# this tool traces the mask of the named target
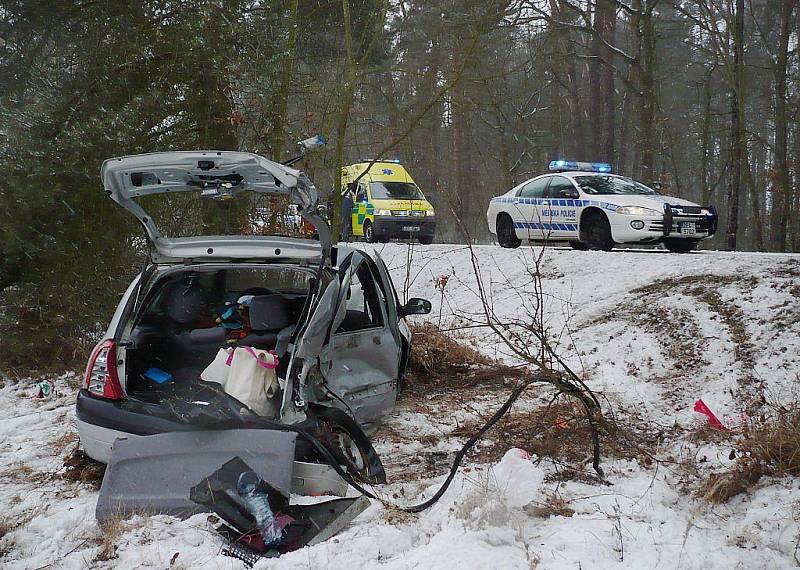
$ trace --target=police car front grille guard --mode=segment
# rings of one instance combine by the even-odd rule
[[[716,232],[718,228],[718,215],[716,210],[713,205],[705,207],[710,214],[699,214],[704,207],[688,206],[673,206],[668,203],[664,203],[663,235],[666,237],[673,233],[680,233],[680,228],[678,224],[682,221],[693,222],[697,224],[697,228],[702,231],[707,231],[709,237],[713,236]],[[678,220],[674,219],[677,217],[681,218]]]

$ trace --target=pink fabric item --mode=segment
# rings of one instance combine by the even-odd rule
[[[241,347],[236,347],[243,349],[257,360],[259,366],[266,369],[273,369],[277,368],[279,361],[277,354],[273,349],[267,352],[273,356],[273,362],[269,363],[260,359],[252,347],[246,346]],[[226,363],[229,367],[233,359],[233,356],[236,349],[235,347],[234,349],[230,350]]]
[[[694,405],[694,411],[702,414],[706,416],[710,425],[715,428],[719,430],[725,430],[727,429],[724,425],[708,407],[703,401],[702,399],[698,399]]]

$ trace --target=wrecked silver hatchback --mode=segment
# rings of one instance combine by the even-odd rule
[[[148,262],[126,291],[105,334],[91,354],[76,409],[80,439],[88,456],[108,463],[115,439],[191,430],[257,429],[293,430],[300,434],[294,452],[296,462],[338,463],[363,481],[385,482],[384,470],[367,437],[393,409],[402,382],[410,347],[410,334],[403,317],[430,311],[430,303],[416,298],[401,306],[385,264],[377,254],[332,246],[330,230],[319,212],[318,193],[304,173],[250,153],[221,151],[187,151],[158,153],[110,159],[103,163],[101,174],[106,194],[134,215],[146,231],[149,253]],[[316,239],[259,235],[167,236],[142,203],[176,193],[201,203],[240,204],[239,212],[252,211],[253,199],[286,197],[303,219],[315,229]],[[156,213],[183,223],[193,215],[192,208],[155,209]],[[236,223],[250,225],[254,222],[242,214]]]

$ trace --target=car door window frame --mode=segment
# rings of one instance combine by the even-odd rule
[[[551,180],[554,177],[551,175],[547,175],[542,177],[538,177],[524,184],[520,189],[517,195],[518,198],[535,199],[543,199],[545,196]],[[544,185],[541,195],[533,195],[529,196],[523,195],[527,188],[535,183],[542,183],[543,181]]]
[[[557,175],[553,175],[546,189],[544,197],[550,199],[576,199],[579,195],[578,190],[574,183],[568,178],[563,176]],[[564,180],[569,186],[578,196],[569,197],[565,196],[557,195],[552,195],[550,188],[554,185],[554,182],[558,184],[562,184]]]
[[[341,323],[337,326],[337,330],[332,333],[337,336],[362,333],[372,331],[384,329],[387,325],[388,321],[388,316],[385,304],[389,301],[381,284],[381,279],[379,273],[367,256],[360,256],[354,271],[352,263],[347,267],[345,271],[349,272],[350,277],[347,281],[347,288],[352,287],[352,275],[357,274],[359,272],[362,265],[366,266],[369,275],[374,285],[378,312],[375,316],[379,318],[381,322],[353,330],[339,330]],[[345,297],[342,301],[345,308],[345,319],[349,300]],[[345,281],[346,273],[339,278]],[[363,302],[368,303],[366,297]],[[358,277],[360,283],[362,277]],[[343,291],[342,295],[347,295]]]

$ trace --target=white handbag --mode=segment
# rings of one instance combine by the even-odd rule
[[[221,347],[212,362],[204,369],[200,375],[201,380],[208,382],[212,382],[220,384],[224,389],[228,379],[230,370],[230,358],[233,350],[233,347],[225,349]]]
[[[236,347],[228,358],[230,364],[228,377],[224,387],[225,392],[245,405],[258,415],[274,415],[275,407],[271,401],[278,388],[276,369],[279,361],[277,355],[270,351],[259,350],[251,347]]]

